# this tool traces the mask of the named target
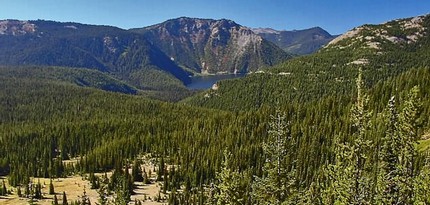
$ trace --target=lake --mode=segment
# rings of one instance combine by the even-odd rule
[[[225,74],[221,75],[215,75],[201,76],[197,76],[191,77],[191,83],[185,86],[189,89],[195,90],[199,90],[208,89],[212,87],[212,85],[221,80],[236,78],[239,78],[245,76],[245,74]]]

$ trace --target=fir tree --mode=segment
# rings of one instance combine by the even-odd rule
[[[6,185],[4,180],[2,180],[2,186],[0,190],[0,196],[6,196],[8,192],[7,191]]]
[[[420,126],[419,117],[421,109],[421,100],[418,96],[419,92],[419,88],[415,85],[410,91],[405,102],[403,103],[403,107],[402,111],[399,116],[400,148],[399,164],[400,170],[400,200],[403,203],[408,204],[412,204],[413,194],[413,182],[416,175],[416,167],[414,162],[418,155],[417,147],[418,137],[418,129]]]
[[[29,197],[30,195],[30,189],[28,184],[26,184],[24,188],[24,195],[25,197]]]
[[[133,181],[138,182],[143,182],[144,180],[143,176],[142,175],[141,165],[139,161],[138,160],[134,160],[134,162],[132,166],[132,175]]]
[[[297,194],[297,191],[295,187],[296,182],[295,175],[295,164],[292,158],[292,149],[294,144],[289,132],[288,125],[286,121],[286,115],[277,108],[275,115],[271,115],[271,120],[269,124],[269,135],[267,140],[263,144],[263,152],[266,159],[263,169],[263,177],[256,177],[253,190],[253,197],[255,197],[257,203],[262,204],[280,204]]]
[[[83,195],[81,197],[81,203],[79,204],[84,205],[91,205],[90,199],[89,198],[86,193],[86,188],[84,185],[83,191]]]
[[[164,157],[162,157],[159,164],[157,172],[157,180],[155,181],[159,181],[163,180],[162,177],[163,175],[164,177],[165,167]]]
[[[99,177],[95,176],[95,175],[92,171],[89,175],[89,179],[91,187],[89,188],[92,189],[98,189],[100,186],[100,181]]]
[[[231,165],[229,161],[232,155],[226,150],[224,150],[224,160],[220,172],[217,172],[216,177],[218,181],[215,187],[216,193],[215,191],[214,198],[217,205],[223,205],[244,204],[245,198],[243,193],[244,191],[243,187],[241,187],[241,182],[242,178],[240,174],[236,171],[232,171]]]
[[[414,185],[415,171],[416,169],[414,161],[418,153],[416,149],[418,137],[417,133],[419,110],[418,88],[414,87],[410,92],[406,101],[400,114],[397,113],[394,96],[391,98],[388,104],[386,117],[387,130],[385,135],[382,140],[382,145],[380,153],[380,161],[377,185],[377,192],[375,197],[377,203],[392,204],[412,204]]]
[[[38,183],[36,185],[34,193],[34,198],[38,199],[42,199],[43,195],[42,197],[42,187],[40,183],[40,181],[38,181]]]
[[[121,175],[119,178],[119,180],[115,190],[114,203],[118,205],[123,205],[127,204],[130,200],[131,196],[131,193],[129,189],[129,182],[127,177],[125,176],[127,175]]]
[[[364,204],[371,200],[371,185],[370,178],[366,170],[366,161],[368,153],[371,147],[371,141],[366,139],[366,133],[370,126],[370,117],[372,114],[368,109],[368,103],[369,99],[367,95],[364,90],[364,83],[362,75],[363,70],[359,67],[359,72],[356,85],[357,85],[357,99],[355,104],[352,110],[353,134],[353,142],[350,151],[352,151],[351,155],[352,159],[351,163],[353,175],[352,204]]]
[[[144,184],[150,184],[151,183],[147,173],[145,169],[143,172],[143,180]]]
[[[162,189],[163,194],[166,194],[168,189],[169,189],[169,181],[167,173],[165,173],[163,178],[163,182]]]
[[[386,125],[386,130],[385,134],[381,140],[382,144],[379,152],[378,177],[377,182],[375,199],[376,203],[389,204],[397,204],[399,196],[399,186],[398,177],[400,173],[398,167],[399,169],[399,159],[398,157],[400,153],[400,136],[398,130],[398,115],[395,104],[396,102],[393,95],[388,102],[387,110],[385,115]]]
[[[54,198],[52,204],[54,205],[58,205],[58,202],[57,195],[54,195]]]
[[[53,187],[52,179],[50,180],[49,189],[49,194],[51,195],[55,194],[54,185]]]
[[[430,204],[430,156],[428,152],[425,160],[425,164],[422,168],[420,173],[416,177],[413,182],[414,182],[413,187],[413,195],[412,200],[413,204],[420,205]]]
[[[18,187],[17,189],[17,193],[18,197],[22,197],[22,194],[21,187]]]
[[[63,191],[62,204],[63,205],[68,205],[68,200],[67,199],[66,192]]]
[[[99,205],[106,205],[108,202],[107,197],[106,186],[108,185],[104,184],[101,184],[98,190],[97,191],[99,195],[99,197],[98,201]]]
[[[325,182],[323,186],[322,196],[322,200],[323,204],[335,204],[344,205],[351,204],[352,199],[352,195],[351,191],[353,188],[354,183],[351,183],[351,179],[354,177],[353,166],[351,166],[351,162],[353,158],[352,153],[351,147],[347,144],[338,142],[340,141],[339,136],[335,136],[333,144],[334,155],[334,162],[325,166],[324,168]]]
[[[366,163],[367,155],[371,147],[371,141],[366,139],[366,132],[370,126],[370,119],[371,113],[368,109],[368,97],[364,91],[364,85],[362,75],[362,70],[360,67],[356,83],[357,89],[357,99],[351,111],[352,130],[353,132],[351,142],[346,141],[342,143],[339,135],[335,136],[333,144],[334,156],[334,162],[328,165],[324,168],[324,172],[327,179],[324,186],[323,197],[323,204],[365,204],[370,201],[372,197],[371,186],[371,178],[366,169]]]

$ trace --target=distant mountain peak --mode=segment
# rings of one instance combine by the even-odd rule
[[[242,26],[231,20],[227,19],[220,19],[218,20],[183,17],[171,19],[159,24],[143,28],[132,30],[138,33],[142,33],[146,38],[177,62],[193,72],[202,73],[242,73],[256,70],[263,66],[272,65],[288,58],[287,54],[277,47],[269,43],[246,27]]]
[[[253,32],[277,45],[284,50],[290,53],[301,55],[313,53],[318,50],[332,40],[336,36],[333,36],[323,29],[319,27],[313,27],[308,29],[288,31],[284,30],[280,31],[274,29],[268,28],[256,28],[252,29]]]

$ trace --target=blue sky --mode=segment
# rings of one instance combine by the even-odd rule
[[[183,16],[219,19],[224,18],[233,20],[242,25],[250,27],[269,27],[280,30],[286,30],[301,29],[319,26],[334,34],[340,34],[354,27],[368,23],[375,24],[385,22],[389,20],[426,14],[430,12],[430,0],[424,0],[198,0],[74,0],[0,0],[0,19],[11,19],[30,20],[41,19],[68,22],[75,22],[93,24],[111,25],[126,29],[147,26],[162,22],[166,20]]]

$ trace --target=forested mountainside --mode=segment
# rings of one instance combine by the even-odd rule
[[[106,26],[97,26],[74,23],[62,23],[50,21],[27,21],[5,20],[0,22],[1,26],[0,41],[0,64],[5,65],[45,65],[86,68],[98,70],[107,73],[116,78],[129,83],[141,89],[152,90],[169,89],[183,86],[183,83],[189,82],[188,73],[182,69],[173,62],[163,53],[149,43],[144,37],[118,28]]]
[[[366,80],[366,87],[371,88],[378,82],[385,80],[390,77],[394,77],[412,68],[427,68],[430,64],[430,35],[428,31],[430,20],[430,16],[422,16],[413,18],[392,21],[382,25],[365,25],[354,29],[335,39],[327,46],[318,53],[289,60],[268,69],[248,75],[242,79],[236,79],[219,82],[215,90],[211,90],[186,100],[190,104],[214,108],[232,110],[241,110],[258,109],[264,105],[272,105],[277,102],[281,105],[298,102],[312,102],[326,96],[350,95],[355,85],[355,80],[359,66],[363,69],[363,74]]]
[[[291,57],[272,43],[253,33],[251,29],[240,25],[233,21],[224,19],[218,20],[182,17],[177,19],[172,19],[159,24],[139,29],[133,29],[131,30],[143,34],[150,42],[168,55],[173,60],[188,70],[197,73],[210,74],[221,73],[246,73],[251,71],[255,71],[262,67],[267,66],[274,65]]]
[[[136,182],[145,178],[146,171],[138,164],[144,162],[143,155],[150,156],[157,178],[146,183],[157,183],[160,188],[158,195],[164,194],[168,197],[160,202],[173,204],[430,204],[430,158],[427,153],[430,133],[430,97],[428,55],[430,16],[392,21],[381,25],[365,25],[339,37],[317,54],[294,59],[237,80],[221,81],[211,90],[179,103],[170,103],[147,99],[143,96],[101,91],[105,84],[119,89],[134,90],[125,84],[110,78],[102,72],[79,69],[63,73],[59,67],[0,67],[0,161],[0,174],[6,178],[0,187],[0,200],[12,196],[18,197],[19,190],[24,190],[21,196],[31,203],[45,197],[40,191],[41,184],[34,181],[31,177],[60,178],[78,174],[92,183],[88,189],[98,189],[99,202],[127,204],[134,193]],[[85,193],[76,203],[88,203]],[[85,78],[90,72],[93,78]],[[111,171],[111,175],[99,176]]]
[[[240,198],[256,200],[253,196],[254,176],[263,177],[266,170],[265,149],[262,143],[268,143],[269,135],[280,128],[273,128],[273,122],[270,117],[275,111],[271,108],[262,108],[257,111],[241,112],[231,112],[199,108],[149,100],[142,97],[102,91],[47,79],[34,79],[19,75],[12,77],[1,77],[0,90],[0,126],[2,131],[0,135],[0,173],[8,175],[8,180],[12,185],[25,187],[31,176],[58,178],[78,173],[90,173],[114,170],[120,171],[122,167],[130,166],[127,161],[139,160],[140,155],[150,153],[159,167],[161,164],[178,165],[175,169],[164,167],[163,189],[182,204],[212,200],[209,189],[211,183],[217,184],[227,179],[220,178],[219,172],[226,169],[235,173],[234,182]],[[314,182],[322,176],[323,167],[335,157],[334,147],[340,147],[335,143],[348,142],[354,132],[353,125],[349,115],[353,103],[349,94],[341,96],[328,96],[314,102],[302,103],[292,103],[287,106],[281,106],[281,122],[285,123],[285,136],[290,136],[286,152],[288,160],[294,160],[294,165],[287,161],[283,166],[294,166],[294,172],[289,175],[295,181],[290,188],[303,194],[291,196],[297,197],[304,196],[310,186],[316,186]],[[378,145],[389,128],[385,120],[387,101],[393,93],[398,100],[395,105],[404,105],[396,109],[400,113],[409,100],[408,93],[416,85],[422,85],[413,101],[422,104],[415,117],[418,126],[414,132],[419,136],[428,135],[429,129],[430,103],[428,81],[430,74],[427,68],[409,70],[399,76],[377,84],[373,89],[365,91],[370,97],[366,112],[373,113],[368,116],[371,126],[366,129],[366,139]],[[373,165],[377,153],[369,149],[369,159],[365,162]],[[73,165],[60,163],[68,159],[77,159],[78,163]],[[224,161],[223,150],[227,150],[227,165]],[[254,200],[244,204],[256,204]],[[423,164],[421,157],[417,164]],[[157,172],[159,176],[163,176],[163,172]]]
[[[36,80],[57,81],[58,83],[65,82],[76,85],[84,87],[90,87],[102,90],[122,93],[129,94],[138,94],[139,90],[136,88],[120,81],[112,77],[105,73],[95,70],[90,69],[74,68],[55,67],[33,66],[14,67],[4,66],[0,66],[0,76],[7,79],[11,78],[15,78],[32,80]]]
[[[306,29],[301,30],[285,31],[280,31],[268,28],[256,28],[252,29],[253,32],[267,40],[275,44],[287,52],[297,55],[302,55],[311,54],[317,51],[326,45],[332,40],[336,37],[330,34],[322,28],[318,27]]]

